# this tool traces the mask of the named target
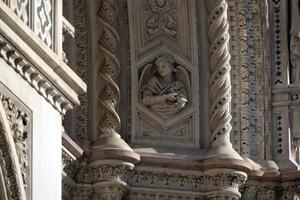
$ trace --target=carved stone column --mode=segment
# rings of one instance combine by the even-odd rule
[[[139,160],[139,155],[133,152],[132,150],[123,140],[118,133],[120,126],[120,119],[116,110],[120,97],[120,91],[115,81],[118,77],[120,69],[120,64],[116,54],[120,43],[116,25],[118,22],[118,8],[116,0],[102,0],[97,14],[98,23],[99,22],[103,29],[99,39],[99,46],[100,52],[103,58],[102,63],[98,70],[97,81],[103,83],[103,87],[101,91],[99,91],[98,98],[97,112],[99,110],[103,110],[103,114],[97,117],[97,138],[95,142],[92,146],[92,160],[109,159],[117,159],[127,161],[134,163]]]
[[[211,133],[210,142],[210,148],[207,157],[224,156],[238,159],[242,159],[239,154],[235,152],[230,141],[230,134],[232,127],[230,123],[232,117],[230,112],[231,90],[230,69],[231,71],[230,60],[230,56],[228,47],[229,43],[229,26],[227,16],[227,11],[228,5],[226,0],[208,0],[207,3],[209,13],[208,24],[208,34],[210,46],[209,51],[210,61],[209,59],[210,69],[210,88],[209,95],[211,104],[210,111],[210,129]]]
[[[135,153],[121,137],[118,132],[120,128],[120,119],[116,109],[120,99],[120,92],[116,82],[117,82],[120,70],[120,65],[118,57],[118,53],[120,41],[118,30],[119,13],[118,6],[119,1],[113,0],[101,0],[97,12],[97,22],[102,31],[97,39],[101,59],[100,64],[98,67],[96,76],[97,90],[96,98],[98,98],[96,109],[92,111],[96,117],[96,132],[94,135],[95,141],[92,145],[91,149],[90,166],[97,172],[93,186],[94,190],[93,199],[121,199],[127,190],[126,178],[127,174],[140,159],[139,155]]]

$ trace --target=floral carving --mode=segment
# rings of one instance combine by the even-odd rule
[[[177,1],[175,0],[149,0],[145,2],[145,11],[146,15],[145,20],[145,26],[148,37],[150,37],[155,34],[158,33],[163,32],[175,38],[176,38],[177,32],[177,14],[176,16],[177,8]]]
[[[27,177],[27,173],[26,172],[29,165],[28,154],[28,149],[27,145],[28,133],[25,128],[28,125],[29,121],[29,116],[24,112],[18,109],[16,105],[12,103],[11,99],[0,94],[0,96],[4,109],[5,109],[8,121],[9,121],[15,144],[16,149],[18,156],[18,160],[20,165],[24,186],[26,187],[28,183]]]
[[[160,170],[134,169],[118,165],[113,165],[107,164],[105,165],[91,167],[87,166],[78,166],[76,177],[74,177],[76,182],[85,187],[90,184],[94,186],[94,190],[95,192],[94,197],[108,199],[114,196],[110,195],[115,195],[116,199],[121,197],[127,189],[126,185],[132,187],[129,191],[130,200],[132,196],[139,196],[144,191],[136,191],[132,188],[147,188],[177,191],[194,191],[197,197],[205,195],[209,191],[215,191],[216,194],[221,195],[228,195],[222,192],[226,187],[233,191],[237,191],[231,195],[236,198],[240,196],[238,189],[246,180],[246,174],[235,171],[219,172],[209,172],[206,174],[183,174],[175,170],[168,172],[161,172]],[[192,196],[189,194],[185,194],[188,196],[182,195],[187,198]],[[160,194],[168,196],[167,192]],[[171,194],[176,196],[180,194]],[[114,184],[117,182],[122,184]]]

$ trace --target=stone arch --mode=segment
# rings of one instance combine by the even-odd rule
[[[4,192],[0,196],[0,200],[26,200],[25,192],[21,172],[14,141],[6,115],[4,108],[0,100],[0,193]]]

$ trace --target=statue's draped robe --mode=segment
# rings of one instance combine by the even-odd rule
[[[183,84],[179,81],[174,80],[172,83],[168,84],[163,84],[163,81],[159,78],[161,77],[153,76],[143,89],[142,94],[142,98],[146,98],[157,97],[167,94],[172,93],[176,93],[178,94],[177,98],[183,98],[187,99],[187,95],[186,90]],[[166,101],[158,103],[152,104],[149,106],[152,110],[159,114],[164,116],[167,115],[172,115],[178,113],[183,107],[176,101],[172,101],[166,100]]]

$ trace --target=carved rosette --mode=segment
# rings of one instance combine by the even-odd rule
[[[210,45],[209,56],[210,54],[210,70],[211,74],[210,83],[210,93],[209,93],[211,102],[210,117],[211,142],[211,146],[215,147],[218,146],[231,146],[230,141],[230,132],[232,128],[230,122],[231,118],[230,109],[231,92],[230,71],[231,67],[229,62],[230,56],[228,48],[229,38],[229,34],[228,30],[229,26],[227,19],[227,4],[226,0],[212,0],[207,1],[210,14],[208,24],[209,22],[209,28],[208,33]]]

